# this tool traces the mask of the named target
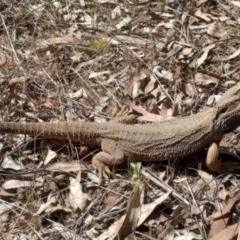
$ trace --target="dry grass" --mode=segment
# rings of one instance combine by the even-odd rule
[[[240,9],[234,1],[208,1],[201,5],[201,12],[194,1],[31,1],[10,1],[3,0],[0,4],[0,61],[1,121],[51,121],[55,120],[94,121],[100,122],[111,119],[115,113],[120,110],[128,97],[154,114],[178,113],[183,116],[195,112],[207,105],[212,106],[224,90],[239,81],[240,60],[239,53],[239,19]],[[96,183],[90,163],[84,160],[93,149],[89,147],[72,144],[61,147],[21,136],[5,135],[1,137],[1,155],[0,224],[2,239],[92,239],[104,232],[126,212],[131,212],[131,194],[138,185],[145,194],[145,204],[152,202],[163,193],[162,189],[145,174],[142,175],[139,164],[131,167],[121,166],[115,170],[115,175],[100,189]],[[176,161],[166,169],[166,164],[147,166],[166,181],[182,198],[168,198],[162,203],[155,206],[153,213],[133,234],[136,239],[162,239],[170,234],[175,236],[187,234],[188,228],[197,229],[196,233],[206,240],[209,232],[214,236],[212,223],[206,218],[215,211],[206,212],[207,207],[214,207],[216,185],[208,183],[208,190],[201,178],[211,178],[211,182],[216,182],[212,175],[185,171],[187,164],[197,169],[197,161]],[[220,178],[225,184],[224,188],[227,199],[224,207],[228,206],[230,199],[236,200],[231,194],[239,190],[239,176],[231,175],[228,179]],[[64,162],[68,164],[56,172],[43,166],[46,159],[50,159],[48,165]],[[81,171],[67,170],[77,162],[83,163]],[[201,214],[189,210],[192,205],[197,208],[202,204],[205,208]],[[73,179],[81,179],[81,185],[76,186],[78,194],[74,194]],[[56,153],[56,158],[49,157],[49,148]],[[181,206],[183,199],[187,200],[189,207]],[[232,148],[239,152],[237,143]],[[219,199],[223,193],[219,189]],[[228,224],[240,221],[235,219]],[[204,222],[203,228],[198,227]]]

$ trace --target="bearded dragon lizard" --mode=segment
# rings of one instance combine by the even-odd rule
[[[133,115],[103,123],[85,122],[20,122],[1,122],[0,127],[0,132],[5,133],[24,134],[34,136],[40,136],[46,138],[61,139],[84,142],[88,144],[94,144],[101,147],[101,151],[94,156],[92,160],[93,167],[99,171],[99,182],[110,173],[109,166],[118,165],[122,163],[125,157],[129,156],[137,160],[150,162],[181,158],[200,150],[207,146],[209,147],[206,159],[206,164],[208,168],[214,171],[221,169],[227,170],[231,168],[231,164],[224,164],[218,160],[219,144],[224,134],[228,133],[237,128],[240,124],[240,82],[226,92],[214,107],[206,107],[196,114],[184,117],[178,117],[173,120],[164,122],[141,124],[132,124],[132,120],[137,119]]]

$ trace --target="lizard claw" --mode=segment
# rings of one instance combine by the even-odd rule
[[[98,171],[99,182],[99,186],[101,183],[103,178],[108,179],[109,177],[109,175],[111,172],[108,166],[107,166],[101,162],[95,159],[93,159],[92,164],[93,168]]]
[[[223,162],[221,165],[221,166],[220,170],[224,172],[236,170],[240,169],[240,163],[238,162],[233,162],[229,161],[227,162]]]
[[[115,111],[113,114],[113,117],[118,117],[116,118],[120,117],[124,117],[128,115],[129,114],[129,110],[128,106],[124,105],[119,112]]]

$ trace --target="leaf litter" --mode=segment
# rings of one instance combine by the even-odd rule
[[[38,4],[34,1],[4,1],[0,4],[1,10],[0,57],[1,121],[61,121],[66,120],[103,122],[110,119],[126,105],[137,115],[139,122],[169,121],[177,116],[185,116],[197,112],[204,106],[213,106],[225,91],[239,81],[240,46],[238,37],[240,5],[238,1],[211,1],[207,0],[185,1],[65,1],[42,1]],[[105,181],[102,187],[97,186],[97,175],[92,169],[90,161],[97,149],[93,146],[68,141],[45,141],[20,135],[1,134],[0,238],[7,239],[122,239],[230,239],[237,236],[239,231],[239,176],[235,174],[220,175],[210,172],[206,169],[204,161],[206,153],[202,151],[188,158],[169,163],[147,164],[142,163],[141,167],[130,169],[125,165],[115,168],[110,178]],[[237,130],[223,138],[222,147],[232,154],[222,154],[221,159],[236,158],[240,148]],[[146,169],[152,174],[145,174]]]

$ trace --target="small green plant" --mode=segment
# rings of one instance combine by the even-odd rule
[[[142,163],[140,162],[136,162],[138,163],[130,163],[130,165],[132,173],[130,180],[134,183],[134,187],[136,187],[140,185],[142,177],[141,172]]]
[[[197,62],[193,64],[193,65],[188,67],[187,70],[189,73],[194,74],[198,71],[199,66]]]
[[[193,68],[195,73],[198,69],[199,67],[199,66],[197,62],[195,64],[194,62]]]

